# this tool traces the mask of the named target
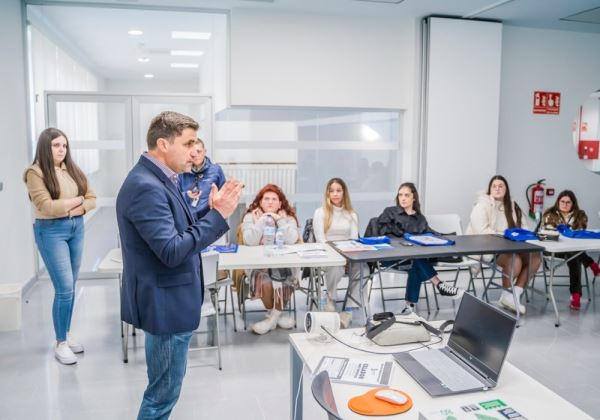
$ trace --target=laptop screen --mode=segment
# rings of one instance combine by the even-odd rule
[[[449,347],[494,381],[497,379],[508,351],[516,324],[515,318],[465,292],[462,299],[448,343]]]

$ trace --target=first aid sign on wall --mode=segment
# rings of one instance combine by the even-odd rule
[[[558,115],[560,110],[560,98],[561,94],[558,92],[549,92],[535,91],[533,98],[533,114],[551,114]]]

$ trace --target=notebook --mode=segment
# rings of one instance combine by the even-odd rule
[[[461,301],[452,331],[446,346],[440,349],[427,349],[395,354],[394,359],[432,396],[439,396],[487,390],[496,386],[506,356],[511,343],[517,320],[513,317],[469,294],[465,293]]]

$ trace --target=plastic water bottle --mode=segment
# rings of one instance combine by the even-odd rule
[[[284,244],[284,235],[282,230],[281,229],[277,229],[275,236],[275,255],[281,255],[283,254]]]
[[[275,242],[276,230],[276,224],[272,217],[268,216],[265,222],[263,230],[263,235],[264,255],[269,256],[273,255],[274,251],[273,246]]]
[[[327,298],[327,294],[322,291],[321,290],[321,294],[319,304],[319,309],[322,313],[323,312],[327,309],[326,308],[328,300]]]

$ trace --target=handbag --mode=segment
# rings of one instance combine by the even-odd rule
[[[289,268],[270,268],[267,270],[269,277],[270,277],[272,281],[281,282],[285,282],[292,279],[292,270]]]
[[[420,319],[416,314],[402,315],[395,315],[390,312],[384,312],[373,315],[372,319],[368,321],[366,328],[366,336],[375,343],[382,346],[388,346],[420,342],[426,342],[430,340],[430,335]]]

